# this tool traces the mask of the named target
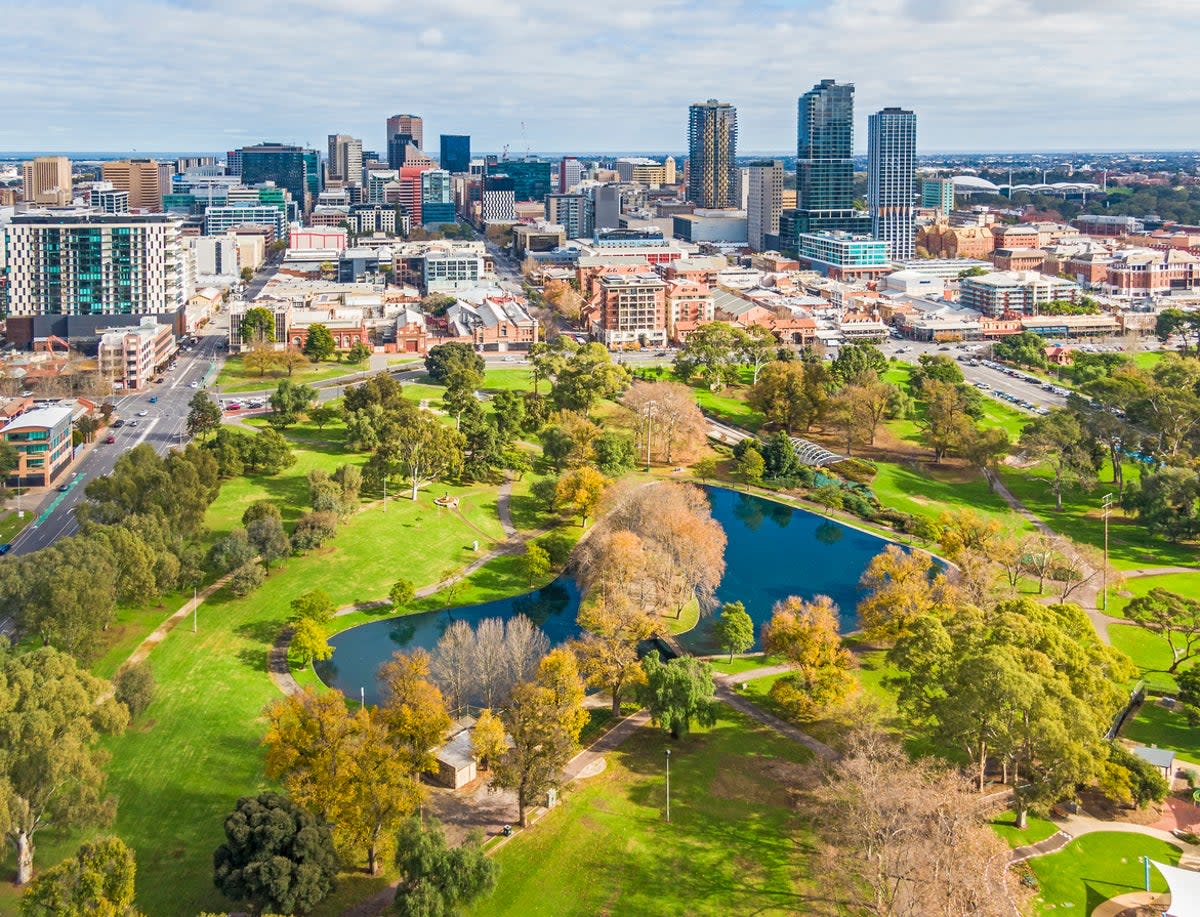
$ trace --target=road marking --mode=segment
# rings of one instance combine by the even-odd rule
[[[132,448],[135,448],[144,442],[146,438],[157,424],[160,418],[155,418],[148,422],[143,431],[133,444]]]

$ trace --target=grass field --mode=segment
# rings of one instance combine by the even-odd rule
[[[1168,668],[1172,660],[1170,650],[1164,638],[1148,630],[1133,625],[1119,624],[1110,624],[1108,630],[1112,645],[1127,655],[1139,669],[1139,678],[1143,678],[1149,687],[1166,692],[1174,692],[1177,688],[1174,678],[1163,670]]]
[[[714,672],[729,675],[733,675],[764,667],[784,663],[781,658],[760,653],[749,656],[735,656],[731,663],[728,655],[714,657],[707,660],[710,664]]]
[[[1044,915],[1068,912],[1079,917],[1088,917],[1102,902],[1119,895],[1144,889],[1144,868],[1140,858],[1146,856],[1172,865],[1178,863],[1180,852],[1178,848],[1163,841],[1137,834],[1116,832],[1101,832],[1081,836],[1056,853],[1030,860],[1029,864],[1039,883],[1040,892],[1036,900],[1037,913]],[[1166,891],[1165,881],[1151,868],[1151,888],[1156,891]]]
[[[18,518],[18,512],[14,509],[6,514],[0,521],[0,544],[9,543],[28,525],[37,517],[34,512],[26,511],[23,518]]]
[[[532,391],[532,370],[525,367],[515,368],[488,368],[484,374],[484,383],[482,387],[483,391],[499,391],[503,390]],[[548,387],[544,381],[540,387],[544,394]]]
[[[1115,594],[1115,589],[1110,595],[1108,613],[1117,616],[1124,616],[1124,609],[1133,598],[1144,596],[1155,588],[1161,588],[1189,598],[1200,599],[1200,569],[1195,573],[1165,574],[1166,575],[1131,577],[1126,580],[1120,591],[1129,595]]]
[[[807,756],[805,750],[725,709],[715,726],[674,743],[658,730],[642,729],[608,757],[608,767],[598,776],[566,791],[563,803],[495,854],[501,873],[495,892],[467,913],[481,917],[618,914],[663,915],[791,914],[803,911],[804,843],[808,837],[789,804],[787,787],[796,764]],[[664,751],[671,749],[671,823],[665,821]]]
[[[1048,820],[1031,815],[1027,816],[1026,828],[1022,830],[1016,828],[1014,823],[1015,813],[1008,811],[993,819],[991,825],[998,835],[1002,837],[1012,849],[1037,843],[1050,837],[1058,831],[1057,826]]]
[[[296,369],[289,378],[285,369],[269,370],[263,375],[255,371],[246,371],[241,355],[229,355],[225,361],[215,383],[225,393],[245,392],[275,388],[281,379],[288,378],[297,383],[312,384],[345,375],[350,375],[367,370],[367,364],[328,363],[324,362]]]
[[[1139,709],[1135,717],[1128,721],[1122,730],[1123,737],[1147,746],[1155,746],[1174,750],[1181,759],[1200,766],[1200,728],[1191,726],[1183,714],[1166,708],[1149,699]]]
[[[1000,496],[993,492],[982,475],[971,469],[948,465],[944,469],[929,465],[905,465],[889,462],[877,462],[878,472],[869,486],[881,503],[892,508],[934,520],[950,509],[968,507],[983,516],[994,518],[1014,532],[1032,532],[1031,524],[1011,509]]]

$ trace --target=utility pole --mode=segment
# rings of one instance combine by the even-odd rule
[[[1102,571],[1102,582],[1101,607],[1103,611],[1107,611],[1107,571],[1109,555],[1109,518],[1114,499],[1114,495],[1110,493],[1104,496],[1102,503],[1102,512],[1104,524],[1104,553]]]
[[[197,633],[198,598],[197,587],[194,586],[193,593],[193,633]]]
[[[666,762],[666,821],[670,823],[670,765],[671,751],[668,747],[665,752]]]

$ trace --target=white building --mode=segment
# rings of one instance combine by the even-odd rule
[[[199,284],[206,285],[229,286],[238,281],[241,268],[241,262],[237,236],[230,234],[222,236],[210,236],[190,237],[186,241],[194,254],[197,279]]]
[[[479,286],[485,272],[484,260],[481,256],[468,253],[438,251],[426,253],[423,260],[423,286],[426,292],[452,292],[466,290]]]
[[[747,214],[747,241],[753,251],[763,251],[768,247],[765,240],[766,235],[778,235],[780,217],[782,212],[783,164],[782,160],[762,160],[751,163],[747,169],[747,194],[745,203]]]

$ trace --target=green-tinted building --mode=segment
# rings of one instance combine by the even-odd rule
[[[545,198],[552,192],[551,179],[555,163],[531,159],[502,161],[487,167],[489,174],[506,175],[512,180],[515,201],[535,201],[544,204]],[[488,185],[485,179],[485,190]]]
[[[248,186],[257,185],[268,181],[290,192],[293,199],[303,208],[306,201],[313,200],[320,191],[320,171],[319,154],[299,147],[272,143],[265,143],[240,149],[241,173],[243,183]]]

